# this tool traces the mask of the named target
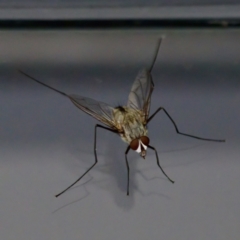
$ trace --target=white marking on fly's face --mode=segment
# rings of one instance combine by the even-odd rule
[[[147,150],[147,146],[143,144],[141,140],[139,140],[139,144],[137,150],[136,151],[137,153],[141,153],[141,148],[142,150],[141,146],[145,149],[143,150]]]

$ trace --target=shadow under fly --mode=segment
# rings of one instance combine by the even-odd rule
[[[151,72],[155,63],[162,40],[162,37],[158,42],[153,59],[149,68],[144,69],[139,72],[132,86],[128,99],[127,105],[125,106],[112,107],[105,103],[73,94],[67,94],[45,84],[21,71],[22,74],[44,86],[70,99],[73,103],[76,106],[83,111],[96,119],[105,125],[105,126],[96,123],[94,133],[94,148],[95,162],[74,182],[64,190],[55,196],[57,197],[65,192],[83,178],[98,162],[97,155],[97,129],[100,128],[110,131],[119,135],[128,146],[125,152],[125,159],[127,170],[127,195],[129,195],[129,180],[130,172],[127,155],[130,149],[135,151],[140,154],[141,157],[145,159],[147,148],[149,148],[155,152],[156,160],[158,166],[162,172],[171,183],[175,183],[164,171],[160,164],[158,154],[155,148],[149,144],[150,140],[147,135],[148,135],[147,125],[159,111],[163,111],[167,116],[174,126],[177,133],[186,136],[206,141],[225,142],[225,140],[221,140],[204,138],[180,132],[175,122],[169,114],[163,107],[159,107],[151,116],[149,116],[151,100],[151,96],[154,88]]]

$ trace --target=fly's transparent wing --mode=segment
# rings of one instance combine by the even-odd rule
[[[151,72],[154,66],[156,60],[162,40],[162,38],[160,38],[157,43],[153,59],[152,60],[150,67],[139,72],[134,82],[129,95],[127,106],[134,109],[140,110],[143,112],[145,116],[145,120],[147,120],[149,114],[151,101],[151,95],[153,91],[154,87],[154,85],[152,79]]]
[[[140,71],[137,76],[134,82],[129,95],[128,100],[127,106],[131,108],[143,111],[146,120],[149,114],[151,100],[151,96],[154,86],[152,80],[151,74],[147,69],[143,69],[145,70]]]
[[[74,104],[76,106],[86,113],[103,123],[109,127],[113,128],[111,129],[116,129],[113,122],[113,110],[114,108],[102,102],[97,101],[90,98],[88,98],[80,96],[73,94],[67,95]]]

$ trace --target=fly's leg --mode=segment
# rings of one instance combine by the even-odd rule
[[[168,117],[173,124],[177,133],[181,135],[188,136],[186,137],[191,137],[196,139],[208,141],[223,142],[225,142],[225,140],[213,139],[203,138],[196,136],[180,132],[178,129],[177,125],[176,124],[172,118],[168,113],[163,107],[160,107],[148,118],[147,122],[148,124],[159,111],[163,110],[164,112]]]
[[[128,146],[125,152],[125,158],[127,169],[127,195],[129,195],[129,178],[130,170],[128,162],[127,155],[130,149],[130,146]]]
[[[163,38],[160,38],[158,41],[155,52],[154,57],[152,61],[151,65],[149,69],[149,73],[151,73],[152,70],[157,58],[161,43]]]
[[[116,131],[112,129],[106,127],[98,124],[95,125],[94,140],[94,149],[95,161],[93,165],[85,171],[85,173],[79,177],[76,181],[71,184],[71,185],[61,192],[59,194],[55,195],[55,197],[59,197],[61,195],[73,186],[83,178],[97,163],[98,162],[97,155],[97,149],[96,145],[97,139],[97,127],[102,128],[109,131],[116,133]]]
[[[155,148],[149,145],[148,144],[148,148],[152,149],[155,153],[158,167],[159,167],[162,172],[172,184],[173,183],[175,182],[171,179],[170,179],[161,166],[159,161],[158,154]]]

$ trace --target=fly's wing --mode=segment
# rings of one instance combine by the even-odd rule
[[[68,95],[68,96],[75,106],[76,106],[86,113],[103,123],[109,127],[113,129],[116,129],[113,122],[113,110],[114,108],[102,102],[97,101],[90,98],[88,98],[80,96],[73,94]]]
[[[151,74],[148,69],[143,69],[145,70],[140,71],[137,76],[134,82],[129,95],[128,100],[127,106],[133,109],[140,110],[145,114],[145,119],[147,120],[149,113],[151,100],[151,96],[154,86],[152,79]]]
[[[162,40],[162,38],[160,38],[157,43],[153,59],[152,60],[150,67],[139,72],[134,82],[129,95],[128,100],[127,106],[134,109],[141,110],[144,114],[146,122],[147,121],[150,109],[151,99],[151,95],[153,91],[154,87],[154,84],[152,80],[151,72],[154,66],[159,50]]]

